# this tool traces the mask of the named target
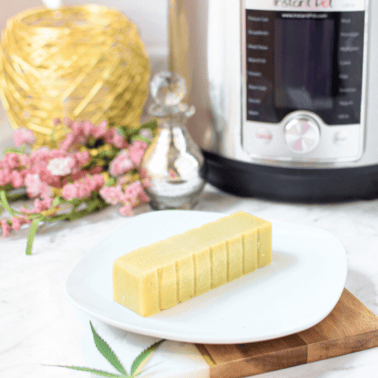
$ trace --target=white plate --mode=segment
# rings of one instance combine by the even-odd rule
[[[339,240],[326,231],[303,225],[273,222],[273,262],[267,267],[262,268],[244,277],[148,318],[144,318],[113,301],[112,292],[112,263],[120,256],[140,247],[221,218],[227,214],[192,211],[161,211],[144,214],[129,220],[86,254],[69,275],[66,282],[66,291],[71,301],[79,308],[93,317],[118,328],[141,334],[179,341],[214,344],[228,344],[254,342],[281,337],[307,329],[318,323],[330,313],[340,298],[346,281],[347,265],[345,250]]]

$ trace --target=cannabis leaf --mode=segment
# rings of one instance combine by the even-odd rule
[[[116,369],[118,371],[126,376],[128,375],[126,371],[120,362],[118,358],[109,346],[95,331],[91,322],[90,323],[95,343],[97,348],[100,352]]]
[[[138,372],[139,369],[146,360],[164,340],[160,340],[142,352],[134,361],[131,367],[131,376],[134,376],[139,375]]]
[[[110,347],[96,332],[91,322],[90,324],[96,346],[99,351],[117,371],[121,373],[122,375],[115,374],[99,370],[81,367],[73,366],[67,366],[57,365],[57,367],[61,367],[80,371],[89,372],[96,375],[105,377],[116,378],[123,378],[127,377],[131,378],[135,378],[141,374],[140,369],[142,365],[147,359],[156,349],[164,340],[160,340],[160,341],[154,344],[142,352],[134,361],[131,368],[131,375],[128,375],[125,369],[118,358]]]

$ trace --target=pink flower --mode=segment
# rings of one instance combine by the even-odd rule
[[[122,202],[124,195],[120,187],[103,187],[100,191],[100,195],[108,204],[115,205],[120,202]]]
[[[19,161],[21,166],[23,167],[27,167],[29,166],[31,162],[29,156],[28,156],[24,154],[19,154]]]
[[[20,208],[20,210],[24,213],[29,214],[33,214],[40,213],[48,209],[52,206],[54,199],[52,198],[48,198],[48,197],[43,200],[42,201],[38,198],[34,200],[34,208],[32,209],[27,209],[23,207]]]
[[[110,144],[119,149],[126,148],[128,145],[126,139],[123,135],[119,133],[117,129],[113,128],[109,130],[108,130],[105,136],[105,141]]]
[[[21,218],[15,217],[11,217],[12,229],[18,231],[21,229],[22,224],[26,223],[25,222],[25,220]]]
[[[126,198],[134,205],[137,203],[138,199],[138,195],[139,191],[138,182],[133,182],[126,188],[125,193]]]
[[[0,222],[0,226],[2,230],[4,238],[8,236],[11,229],[11,227],[8,223],[6,219],[1,219]]]
[[[0,172],[0,186],[4,186],[9,183],[10,183],[11,179],[11,170],[6,168],[7,169],[1,169]]]
[[[141,202],[148,202],[151,200],[145,192],[140,181],[135,181],[128,186],[125,191],[125,198],[124,203],[131,203],[132,206],[136,206]]]
[[[150,197],[148,196],[144,190],[141,190],[138,194],[138,196],[139,200],[143,203],[148,202],[150,201]]]
[[[42,197],[46,197],[51,195],[51,190],[48,185],[40,180],[40,176],[37,174],[27,174],[25,179],[25,183],[28,196],[31,198]]]
[[[51,186],[59,188],[60,186],[61,188],[60,178],[59,176],[55,176],[50,173],[47,169],[44,169],[39,171],[40,180]]]
[[[31,162],[33,163],[37,161],[43,161],[49,158],[50,149],[48,147],[44,146],[45,147],[40,147],[40,148],[32,152],[30,156]]]
[[[47,209],[48,209],[52,207],[54,200],[54,198],[47,196],[45,196],[42,202],[42,203],[46,210]]]
[[[22,127],[14,131],[13,136],[16,146],[19,147],[24,144],[28,144],[33,145],[36,141],[36,139],[32,131]]]
[[[83,135],[83,128],[84,124],[82,122],[78,121],[73,121],[75,122],[72,122],[71,126],[70,126],[72,130],[75,137],[78,137]]]
[[[24,185],[24,180],[20,172],[15,170],[11,172],[11,178],[10,182],[14,189],[15,188],[19,188]]]
[[[144,179],[143,179],[142,183],[144,188],[149,188],[152,184],[151,180],[148,178]]]
[[[69,175],[72,171],[72,169],[75,165],[75,161],[74,159],[70,157],[65,157],[67,158],[57,158],[50,160],[47,166],[48,171],[49,170],[52,175],[57,176],[65,176]]]
[[[20,154],[14,153],[6,153],[1,163],[1,167],[3,168],[7,168],[11,170],[18,168],[21,166],[20,159]]]
[[[125,204],[120,210],[120,214],[124,216],[133,216],[132,205],[128,203],[129,204]]]
[[[90,174],[93,175],[98,174],[104,171],[104,168],[100,166],[96,166],[92,168],[89,171]],[[100,176],[104,177],[101,175],[100,175]]]
[[[88,120],[83,122],[78,120],[72,121],[68,118],[63,121],[64,125],[65,124],[73,131],[65,136],[66,138],[59,147],[67,152],[71,148],[76,145],[85,145],[90,139],[92,137],[99,139],[103,138],[108,143],[119,149],[125,148],[129,147],[125,137],[114,128],[109,129],[107,121],[101,121],[97,127],[92,122]]]
[[[96,127],[95,127],[91,121],[88,120],[83,123],[83,132],[84,136],[88,137],[93,135],[93,131],[94,132]]]
[[[66,184],[63,188],[62,192],[62,196],[65,200],[69,201],[73,199],[79,199],[86,198],[90,197],[93,192],[97,192],[105,184],[104,180],[103,175],[99,174],[100,175],[88,175],[78,180],[73,183]]]
[[[110,164],[109,168],[109,172],[111,176],[116,177],[118,177],[130,171],[134,168],[134,164],[130,157],[130,155],[126,150],[122,150]]]
[[[140,169],[140,172],[139,172],[143,188],[147,188],[152,185],[151,181],[150,176],[147,170],[144,167]]]
[[[139,166],[142,160],[143,156],[145,152],[148,147],[148,143],[141,141],[137,140],[132,143],[132,144],[129,148],[130,155],[131,159],[137,167],[138,166]]]
[[[149,177],[145,178],[141,178],[143,179],[141,180],[143,188],[147,188],[151,186],[152,184],[152,183]]]
[[[107,131],[108,127],[107,121],[103,121],[94,129],[93,134],[93,136],[97,139],[104,137]]]
[[[75,185],[73,184],[68,184],[64,186],[62,192],[62,196],[65,200],[69,201],[73,199],[77,198],[77,189]]]
[[[71,148],[75,141],[75,137],[73,133],[68,133],[66,136],[65,140],[60,144],[60,148],[65,151],[67,151]]]
[[[151,200],[145,192],[140,181],[136,181],[129,185],[129,186],[126,190],[126,194],[127,196],[129,192],[130,193],[132,197],[136,197],[142,202],[147,202]]]
[[[77,166],[81,166],[80,167],[87,165],[90,161],[91,159],[89,151],[84,151],[82,152],[78,152],[74,154],[74,158],[75,158],[77,162]]]
[[[132,182],[133,178],[132,174],[131,173],[127,173],[129,174],[123,175],[117,178],[117,185],[115,186],[119,186],[122,187]]]
[[[54,150],[50,150],[45,160],[48,162],[49,160],[59,158],[63,158],[67,156],[69,154],[65,151],[63,151],[59,149],[52,149]]]

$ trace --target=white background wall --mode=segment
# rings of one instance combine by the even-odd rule
[[[168,0],[63,0],[63,5],[80,5],[94,3],[116,9],[122,12],[137,25],[140,31],[141,35],[151,59],[153,72],[166,68],[167,64],[166,60],[167,52],[167,32]],[[26,9],[45,6],[41,0],[0,0],[0,32],[5,28],[7,19]],[[11,131],[5,112],[0,101],[0,155],[5,145],[8,145]]]
[[[143,39],[148,48],[159,46],[165,46],[167,37],[167,26],[166,22],[168,9],[167,0],[63,0],[63,4],[68,5],[78,5],[94,3],[110,7],[122,11],[127,17],[138,25]],[[42,0],[0,0],[0,31],[5,27],[6,20],[19,12],[29,8],[44,6]]]

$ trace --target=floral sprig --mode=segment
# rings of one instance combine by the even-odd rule
[[[58,365],[58,367],[66,368],[79,371],[89,372],[96,375],[105,377],[134,378],[138,376],[142,373],[141,369],[143,365],[160,344],[166,340],[161,340],[152,345],[136,357],[131,367],[130,376],[124,367],[121,363],[119,359],[110,347],[96,332],[91,322],[90,324],[96,347],[98,350],[107,360],[121,375],[94,369],[74,366],[64,366]]]
[[[125,127],[109,127],[105,121],[96,126],[89,121],[83,122],[57,119],[53,121],[57,128],[64,126],[67,135],[60,145],[53,149],[42,147],[30,153],[25,153],[25,145],[35,143],[33,132],[22,128],[15,131],[14,136],[17,148],[6,150],[4,158],[0,162],[0,216],[4,208],[11,217],[0,219],[0,227],[5,238],[13,230],[17,231],[25,224],[31,224],[26,253],[31,255],[34,236],[40,222],[52,222],[62,220],[73,220],[103,209],[109,205],[123,204],[119,212],[123,215],[133,216],[132,208],[150,200],[144,190],[151,183],[139,167],[144,153],[154,137],[157,127],[156,121],[149,122],[136,129],[130,130]],[[22,199],[34,199],[33,207],[22,206],[17,210],[10,207],[9,202]]]

